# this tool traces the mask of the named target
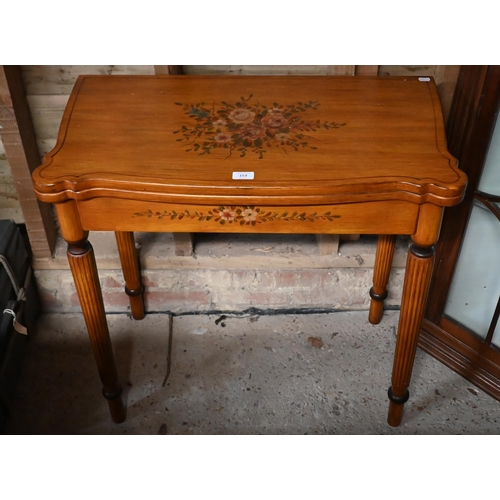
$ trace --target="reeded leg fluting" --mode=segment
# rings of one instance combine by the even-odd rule
[[[384,306],[384,302],[387,297],[387,286],[391,269],[396,241],[396,235],[379,235],[374,268],[373,285],[370,290],[371,304],[370,302],[369,321],[372,324],[378,324],[381,320]]]
[[[139,263],[135,245],[134,235],[133,232],[115,232],[116,239],[125,281],[125,293],[129,296],[131,311],[133,318],[138,320],[144,318],[145,314],[143,294],[144,288],[141,282]]]
[[[69,243],[67,252],[69,263],[73,276],[80,303],[103,387],[103,395],[107,399],[112,419],[118,424],[125,420],[125,411],[121,396],[122,389],[119,383],[108,329],[93,249],[90,243],[85,239],[76,243]]]
[[[434,258],[434,247],[421,247],[413,243],[410,247],[408,254],[398,330],[392,376],[392,385],[389,389],[388,393],[390,401],[388,419],[389,426],[400,426],[403,414],[404,403],[408,400],[409,394],[408,389],[410,382],[417,346],[420,328],[424,312],[430,281]]]

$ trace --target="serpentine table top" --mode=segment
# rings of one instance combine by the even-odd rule
[[[56,145],[33,175],[35,193],[42,202],[55,203],[63,237],[68,243],[68,256],[112,418],[118,422],[125,418],[92,247],[87,239],[89,230],[115,231],[133,316],[138,319],[144,316],[143,290],[133,239],[133,231],[353,234],[379,234],[369,321],[376,323],[381,319],[396,235],[411,235],[413,241],[408,256],[390,398],[389,424],[399,426],[409,383],[433,262],[433,246],[438,239],[443,208],[459,203],[465,194],[466,178],[447,149],[439,97],[433,79],[415,77],[239,76],[80,76],[76,83],[63,117]]]

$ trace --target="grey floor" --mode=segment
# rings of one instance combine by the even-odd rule
[[[398,311],[387,311],[381,324],[375,327],[367,322],[367,313],[363,311],[320,314],[246,316],[187,315],[174,317],[172,323],[172,348],[169,362],[169,314],[149,314],[139,323],[122,314],[108,315],[112,339],[127,410],[127,418],[124,424],[113,424],[110,419],[81,314],[53,314],[40,317],[38,332],[29,345],[7,434],[303,434],[341,434],[346,435],[393,434],[497,434],[500,427],[500,404],[419,349],[402,426],[394,429],[387,425],[386,416]],[[169,364],[170,373],[164,384]]]

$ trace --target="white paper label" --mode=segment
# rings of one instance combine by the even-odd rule
[[[237,180],[253,180],[254,178],[254,172],[233,172],[232,175],[232,179]]]

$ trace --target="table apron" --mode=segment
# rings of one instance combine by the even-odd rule
[[[413,234],[416,229],[420,205],[403,201],[384,201],[327,205],[272,206],[266,205],[202,205],[159,203],[144,201],[100,197],[77,202],[82,228],[87,231],[187,232],[272,233],[327,234]]]

